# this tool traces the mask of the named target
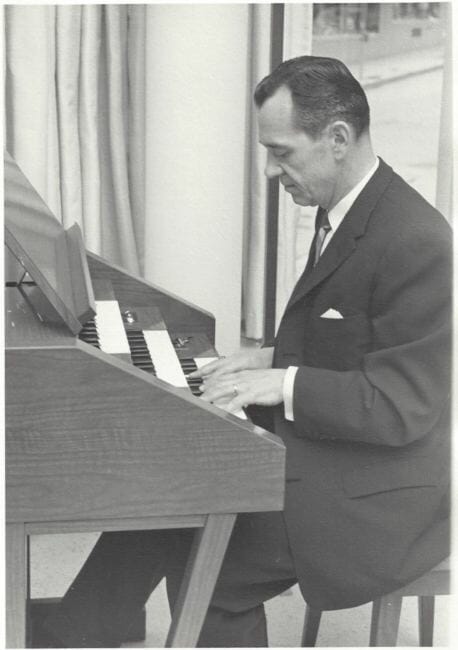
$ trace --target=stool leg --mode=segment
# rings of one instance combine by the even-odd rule
[[[315,646],[319,628],[322,611],[311,608],[306,604],[305,617],[301,643],[301,647],[313,647]]]
[[[432,646],[433,644],[434,609],[435,603],[434,596],[419,596],[418,599],[419,625],[419,646]]]
[[[369,646],[379,646],[392,647],[396,645],[402,602],[402,596],[387,595],[373,602],[371,622],[370,639]]]

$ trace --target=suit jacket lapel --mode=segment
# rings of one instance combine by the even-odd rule
[[[311,268],[307,266],[305,271],[296,284],[286,308],[288,309],[332,273],[346,260],[356,247],[356,240],[364,234],[370,216],[379,198],[391,181],[393,173],[392,168],[387,165],[380,159],[379,167],[357,198],[346,215],[342,223],[323,253],[316,266]]]

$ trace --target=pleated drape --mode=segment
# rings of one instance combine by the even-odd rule
[[[81,64],[79,115],[80,131],[86,135],[81,138],[81,145],[80,156],[82,161],[81,168],[82,198],[82,214],[84,221],[84,229],[86,240],[93,251],[102,251],[101,212],[101,179],[99,154],[100,150],[100,144],[98,124],[98,93],[100,74],[99,66],[93,64],[99,57],[102,35],[102,18],[101,13],[95,5],[85,7],[82,17],[81,30],[81,52],[80,56]]]
[[[82,227],[84,222],[82,211],[82,194],[84,190],[82,186],[81,169],[79,107],[81,94],[79,83],[81,31],[81,20],[82,6],[58,7],[55,16],[55,44],[57,124],[60,168],[59,172],[61,193],[62,219],[64,226],[68,227],[76,221]]]
[[[255,109],[252,101],[249,108],[250,116],[250,126],[248,160],[249,171],[247,205],[247,221],[245,231],[242,307],[244,326],[243,331],[245,336],[258,340],[262,338],[264,327],[264,300],[266,233],[267,203],[267,182],[264,172],[266,161],[266,150],[259,145]],[[252,6],[251,71],[252,87],[270,72],[270,49],[271,5],[259,4]]]
[[[5,142],[7,148],[57,217],[67,227],[76,221],[81,226],[87,248],[136,273],[140,270],[138,262],[142,239],[143,172],[132,167],[142,163],[142,139],[137,133],[130,113],[138,107],[138,94],[143,87],[142,72],[144,62],[138,44],[138,34],[143,28],[144,6],[100,5],[10,6],[5,7]],[[138,219],[141,225],[135,229],[134,221]],[[131,49],[135,50],[136,57],[129,56]]]
[[[57,217],[61,219],[61,202],[59,182],[59,159],[56,85],[54,80],[56,65],[55,28],[56,6],[26,7],[10,6],[4,8],[5,44],[5,146],[21,167]]]

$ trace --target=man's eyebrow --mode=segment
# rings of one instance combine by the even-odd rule
[[[272,141],[274,142],[269,141],[265,141],[259,140],[259,143],[264,146],[268,148],[278,148],[287,149],[289,145],[278,142]]]

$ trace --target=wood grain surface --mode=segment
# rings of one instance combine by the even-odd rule
[[[16,648],[24,647],[26,624],[26,609],[27,587],[26,540],[24,523],[15,523],[5,525],[5,573],[6,633],[7,647]]]
[[[63,227],[25,176],[14,160],[5,151],[4,184],[5,242],[9,249],[33,278],[54,308],[59,313],[73,333],[77,334],[81,328],[74,299],[76,294],[81,299],[82,294],[78,289],[75,295],[72,287],[76,288],[88,277],[83,274],[72,275],[69,260],[74,257],[68,250],[67,236]]]
[[[79,520],[67,521],[63,520],[51,522],[47,521],[43,522],[25,523],[25,530],[27,535],[40,534],[94,532],[100,531],[139,530],[185,528],[196,528],[204,526],[207,516],[205,515],[187,515],[169,516],[165,515],[154,517],[143,517],[127,518]]]
[[[134,305],[141,306],[149,306],[154,305],[159,308],[169,331],[191,331],[205,333],[213,345],[215,338],[215,321],[213,316],[209,313],[188,302],[184,299],[176,296],[144,280],[131,275],[119,267],[108,263],[101,258],[92,253],[88,252],[88,263],[93,280],[99,278],[108,278],[112,281],[114,289],[122,310],[128,309]]]
[[[175,388],[114,355],[110,355],[76,338],[82,323],[93,315],[94,298],[118,300],[121,311],[138,311],[136,327],[167,330],[172,337],[187,339],[178,352],[181,357],[214,356],[215,319],[211,314],[89,253],[86,260],[78,227],[65,232],[8,154],[5,159],[7,243],[15,258],[10,254],[7,279],[18,282],[22,277],[16,258],[38,284],[5,289],[6,370],[6,612],[8,648],[25,647],[27,582],[26,535],[41,533],[191,527],[198,528],[167,644],[188,647],[196,643],[235,520],[238,512],[280,510],[283,506],[285,449],[279,438],[194,397],[187,388]]]
[[[235,515],[209,515],[204,527],[196,531],[191,551],[175,608],[166,642],[166,647],[195,647],[197,642],[216,582],[235,521]]]
[[[8,521],[33,521],[94,518],[277,510],[282,508],[284,484],[284,448],[279,439],[192,396],[187,389],[177,389],[78,340],[73,347],[6,350],[6,509]]]
[[[5,343],[6,349],[26,349],[30,347],[61,345],[73,346],[76,342],[75,337],[59,316],[54,312],[55,321],[50,320],[45,324],[40,321],[23,295],[16,287],[7,287],[4,292],[5,308]],[[35,286],[29,290],[39,291]]]
[[[95,301],[85,248],[80,227],[76,223],[65,231],[66,238],[69,268],[72,279],[72,286],[73,300],[77,317],[82,325],[95,314]]]

